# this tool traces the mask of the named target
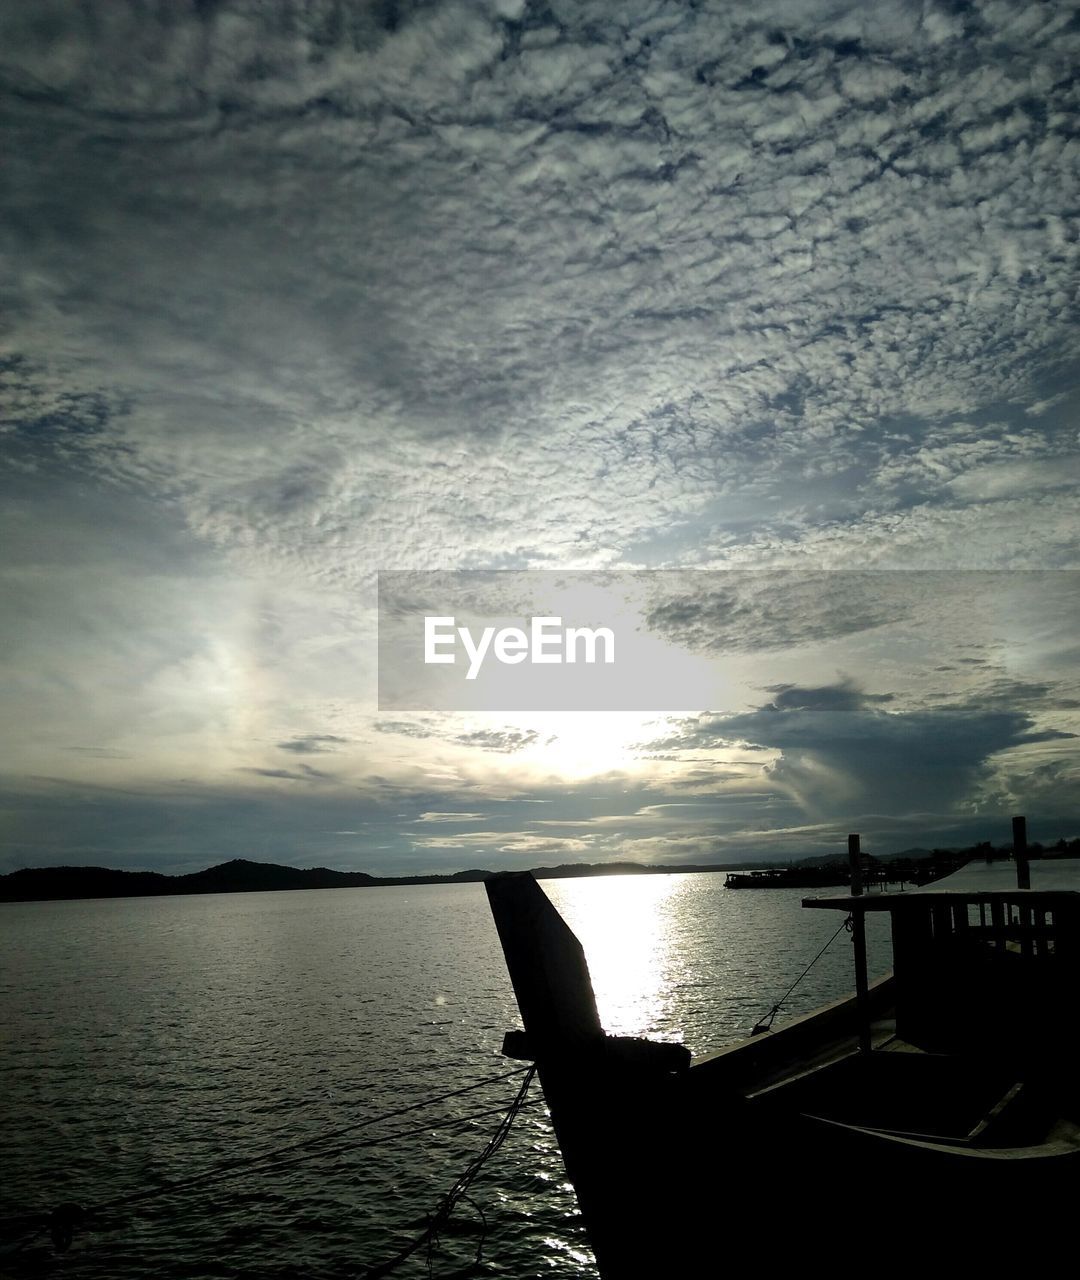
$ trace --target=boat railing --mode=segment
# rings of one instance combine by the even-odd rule
[[[1025,891],[1015,897],[998,894],[992,896],[977,894],[930,904],[927,921],[929,936],[935,943],[988,949],[997,953],[1012,953],[1032,958],[1049,958],[1058,953],[1061,907],[1049,898],[1040,899]],[[897,914],[901,932],[908,913]]]
[[[1061,1038],[1063,1022],[1059,1015],[1080,977],[1076,945],[1077,905],[1060,895],[1019,890],[1014,893],[915,895],[892,911],[893,956],[897,983],[897,1031],[904,1038],[927,1049],[952,1051],[1023,1040],[1049,1042]]]

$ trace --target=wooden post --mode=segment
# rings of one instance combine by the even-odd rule
[[[1027,854],[1026,819],[1024,816],[1014,816],[1012,820],[1013,842],[1013,854],[1016,865],[1017,885],[1018,889],[1030,889],[1030,869]]]
[[[852,909],[852,936],[856,987],[859,1048],[861,1052],[869,1052],[871,1047],[868,1005],[868,981],[865,930],[865,913],[857,906]],[[856,898],[861,897],[863,890],[862,868],[860,858],[860,836],[856,833],[848,835],[848,852],[851,880],[851,895]]]

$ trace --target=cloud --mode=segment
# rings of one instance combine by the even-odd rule
[[[818,817],[865,812],[898,816],[913,810],[946,814],[976,800],[980,788],[990,783],[994,758],[1027,745],[1071,742],[1079,735],[1056,727],[1038,728],[1033,711],[1018,709],[1020,687],[1012,687],[1007,706],[990,700],[905,711],[885,710],[890,695],[867,695],[848,683],[805,690],[792,685],[773,686],[773,702],[743,714],[702,716],[681,721],[675,734],[654,744],[661,750],[698,750],[744,744],[775,753],[765,772],[769,786],[792,800],[804,813]],[[1030,690],[1036,706],[1045,690]]]
[[[713,653],[756,652],[822,644],[830,640],[880,628],[915,610],[926,586],[904,578],[852,573],[780,571],[771,573],[665,574],[661,589],[669,598],[657,602],[646,612],[646,625],[691,649]]]
[[[373,722],[372,727],[376,732],[417,739],[427,739],[437,736],[436,732],[426,721],[377,720]]]
[[[371,725],[377,732],[420,741],[431,740],[483,751],[508,754],[523,750],[540,740],[539,730],[493,729],[481,728],[460,732],[454,729],[455,717],[443,716],[438,720],[418,718],[411,720],[377,720]]]
[[[485,815],[478,812],[447,812],[429,811],[421,814],[416,818],[417,822],[454,824],[463,823],[474,823],[484,820]]]
[[[240,771],[267,778],[298,781],[307,783],[330,780],[335,776],[306,765],[300,765],[298,770],[292,770],[251,767],[243,767]]]
[[[457,836],[439,836],[423,837],[413,841],[417,849],[451,851],[466,850],[512,857],[519,865],[527,865],[527,859],[556,857],[578,861],[588,860],[581,856],[593,850],[591,837],[554,837],[523,832],[470,832]]]
[[[109,3],[93,13],[57,0],[0,13],[0,113],[9,142],[0,211],[6,352],[0,365],[3,631],[0,715],[21,728],[0,749],[13,794],[25,796],[19,846],[50,847],[50,818],[28,778],[59,777],[71,798],[91,783],[132,789],[160,821],[173,786],[228,796],[255,841],[284,847],[247,806],[292,805],[289,832],[358,829],[348,804],[374,779],[397,813],[486,812],[475,798],[641,822],[611,801],[549,791],[534,762],[550,733],[519,724],[477,730],[446,717],[387,718],[374,709],[374,573],[383,568],[643,567],[793,570],[785,592],[742,586],[658,597],[649,623],[700,655],[784,654],[766,705],[687,728],[654,750],[647,780],[675,797],[709,784],[690,751],[719,754],[734,735],[763,745],[772,791],[761,812],[775,841],[832,828],[806,816],[879,795],[892,805],[953,804],[984,785],[1015,796],[1025,754],[1056,750],[1052,703],[1067,706],[1066,655],[1042,601],[985,661],[1002,678],[1014,654],[1027,690],[1000,693],[959,670],[969,591],[946,620],[936,681],[893,679],[906,654],[896,629],[926,622],[936,605],[913,584],[811,580],[819,569],[1039,569],[1077,565],[1075,239],[1078,33],[1068,8],[1047,2],[689,5],[670,0],[534,8],[515,1],[380,6]],[[814,655],[842,643],[880,658],[889,704],[841,682]],[[280,751],[302,760],[334,752],[340,782],[306,766],[282,769]],[[1041,798],[1072,777],[1039,756]],[[376,844],[414,856],[378,817]],[[137,826],[118,801],[111,811],[122,834]],[[213,828],[183,827],[198,849]]]
[[[453,741],[464,746],[478,747],[486,751],[510,753],[519,751],[539,741],[540,735],[537,730],[515,731],[476,730],[454,736]]]
[[[322,754],[331,753],[341,746],[347,743],[348,739],[335,735],[322,734],[324,735],[309,735],[280,742],[276,744],[279,750],[283,750],[297,754]]]
[[[752,498],[756,522],[872,516],[881,485],[942,422],[1020,397],[1068,344],[1069,194],[1061,181],[1073,108],[1065,87],[1073,36],[1062,11],[1040,4],[1022,28],[1004,11],[905,13],[902,6],[771,5],[721,14],[668,5],[655,21],[633,7],[564,13],[558,27],[450,3],[403,11],[391,27],[358,10],[336,29],[305,9],[179,11],[160,23],[121,3],[96,27],[60,7],[52,24],[5,18],[16,203],[5,211],[36,230],[16,243],[30,269],[15,283],[14,340],[47,385],[62,386],[79,366],[128,408],[100,429],[87,461],[176,493],[194,530],[247,562],[286,564],[323,579],[355,580],[364,564],[610,563],[687,521],[742,536],[741,502]],[[949,509],[964,497],[928,486],[924,499]],[[975,441],[997,431],[972,420]],[[864,539],[849,525],[849,552]]]
[[[951,488],[961,497],[980,502],[992,501],[1004,497],[1013,497],[1029,492],[1042,492],[1075,487],[1080,478],[1080,456],[1065,457],[1020,463],[998,462],[974,468],[950,481]]]
[[[767,691],[776,695],[769,705],[771,710],[784,711],[798,710],[815,711],[859,711],[871,704],[889,702],[893,700],[892,694],[875,695],[867,694],[855,686],[853,682],[848,681],[843,684],[813,688],[801,688],[792,684],[766,686]]]

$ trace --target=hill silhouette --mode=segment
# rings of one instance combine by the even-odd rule
[[[179,875],[88,866],[62,866],[20,869],[0,877],[0,901],[24,901],[341,888],[374,888],[382,886],[469,883],[484,881],[497,872],[475,868],[452,873],[405,876],[377,876],[361,871],[345,872],[324,867],[302,868],[235,858],[196,872]],[[773,867],[803,867],[837,863],[842,860],[815,856],[800,860],[744,861],[719,864],[677,864],[651,865],[624,861],[595,864],[577,863],[531,869],[537,879],[611,875],[726,872]],[[910,849],[880,858],[895,867],[955,861],[970,857],[1008,857],[1009,846],[994,849],[988,842],[964,850]],[[1080,854],[1080,839],[1060,840],[1053,846],[1029,845],[1029,856],[1050,858]]]
[[[0,877],[0,901],[18,901],[108,897],[163,896],[204,893],[247,892],[339,888],[360,888],[396,885],[481,882],[496,873],[485,869],[470,869],[448,874],[382,877],[363,872],[345,872],[322,867],[304,869],[243,859],[234,859],[197,872],[180,875],[90,867],[65,866],[21,869]],[[533,874],[542,879],[592,875],[730,870],[732,866],[687,866],[655,867],[625,862],[600,864],[567,864],[555,867],[534,869]]]

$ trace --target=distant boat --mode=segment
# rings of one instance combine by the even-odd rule
[[[765,868],[736,873],[728,873],[725,878],[725,887],[734,889],[751,888],[812,888],[844,885],[850,883],[850,874],[846,868],[836,866],[818,867]]]
[[[525,1028],[505,1035],[505,1055],[534,1061],[600,1271],[603,1278],[707,1276],[728,1268],[791,1266],[850,1269],[1011,1267],[1038,1272],[1058,1267],[1074,1248],[1073,1214],[1080,1185],[1080,1074],[1077,1061],[1077,993],[1080,989],[1080,861],[1031,861],[1029,888],[1018,888],[1014,863],[973,862],[926,889],[805,900],[803,906],[851,913],[858,938],[866,910],[891,913],[895,972],[871,985],[857,962],[855,995],[697,1060],[684,1046],[603,1033],[581,945],[529,873],[507,873],[487,880],[487,891]]]
[[[850,867],[839,862],[831,862],[823,865],[797,865],[786,867],[771,867],[728,873],[725,877],[725,887],[734,889],[753,888],[819,888],[851,884]],[[911,884],[920,885],[928,883],[956,869],[964,859],[963,855],[948,853],[916,862],[905,860],[886,862],[861,854],[861,876],[864,886],[879,886]]]

